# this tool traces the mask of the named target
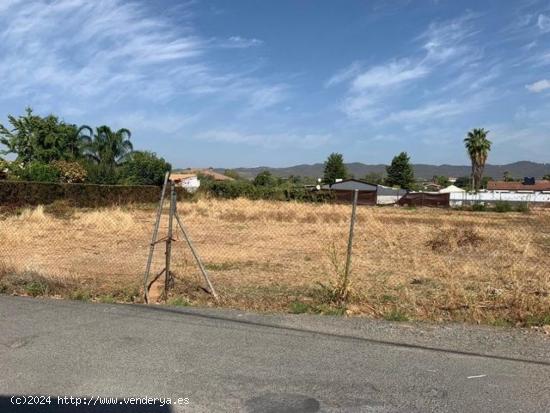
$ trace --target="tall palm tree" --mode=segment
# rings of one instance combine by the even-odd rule
[[[95,134],[86,135],[81,133],[80,139],[83,144],[83,153],[88,159],[97,164],[112,168],[124,162],[133,150],[133,146],[130,141],[131,133],[128,129],[120,129],[117,131],[112,131],[109,127],[104,125],[96,128]],[[84,125],[78,130],[90,132],[93,131],[89,127]]]
[[[71,125],[74,131],[69,138],[69,141],[67,145],[68,152],[72,160],[78,159],[82,157],[84,153],[89,146],[92,140],[93,134],[93,130],[89,126],[85,125],[78,127],[75,125]]]
[[[475,191],[478,191],[481,185],[485,165],[491,146],[492,142],[487,139],[487,136],[489,132],[482,128],[478,129],[474,129],[469,132],[464,140],[465,146],[472,163],[472,186]]]

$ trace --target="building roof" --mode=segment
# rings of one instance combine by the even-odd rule
[[[185,179],[196,178],[197,176],[196,174],[188,173],[173,173],[171,174],[170,175],[170,180],[175,181],[175,182],[185,180]]]
[[[527,185],[522,182],[491,181],[488,182],[487,186],[487,190],[517,191],[550,191],[550,180],[538,180],[532,185]]]
[[[439,193],[461,193],[465,192],[465,190],[454,185],[450,185],[440,190],[439,189]]]
[[[219,173],[214,171],[214,170],[207,168],[202,169],[200,168],[189,168],[184,170],[180,173],[183,175],[189,175],[187,174],[196,175],[203,175],[208,176],[212,178],[217,181],[233,181],[234,179],[225,175]]]
[[[401,196],[405,195],[408,191],[404,189],[400,189],[381,185],[377,185],[377,194],[380,196]]]
[[[353,190],[357,189],[361,191],[371,191],[373,192],[377,190],[377,184],[371,184],[367,182],[357,179],[346,179],[341,181],[340,181],[330,185],[326,184],[322,186],[322,189],[341,190]]]

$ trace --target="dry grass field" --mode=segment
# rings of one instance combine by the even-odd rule
[[[438,321],[453,320],[504,325],[550,325],[550,210],[533,210],[528,213],[471,212],[450,210],[359,207],[353,252],[350,301],[344,310],[349,314],[361,314],[395,320],[417,319]],[[337,313],[343,310],[334,306],[322,286],[334,283],[344,264],[351,206],[304,203],[206,199],[177,205],[179,212],[208,270],[225,306],[266,311],[279,311]],[[0,219],[0,292],[57,296],[104,301],[141,301],[142,280],[154,218],[153,207],[132,207],[95,210],[75,210],[53,206],[4,214]],[[203,284],[189,250],[179,233],[173,248],[173,269],[177,280],[168,302],[181,305],[189,304],[216,305],[200,288]],[[153,271],[161,271],[164,259],[163,245],[158,245]],[[166,233],[165,219],[161,227],[161,236]]]

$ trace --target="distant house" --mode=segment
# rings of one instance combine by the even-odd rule
[[[211,168],[188,168],[181,171],[184,174],[193,174],[198,176],[201,175],[209,177],[216,181],[232,181],[235,179],[222,174],[215,171]]]
[[[377,185],[368,183],[362,180],[352,178],[352,179],[339,180],[332,184],[324,184],[321,188],[326,190],[343,191],[353,191],[355,190],[371,192],[377,192]]]
[[[423,183],[423,189],[424,191],[433,192],[437,192],[443,188],[443,186],[433,182]]]
[[[472,203],[492,203],[504,201],[509,202],[517,202],[543,204],[550,204],[550,180],[536,180],[532,178],[526,178],[523,182],[493,181],[489,181],[487,185],[487,190],[481,191],[477,193],[451,193],[451,206],[459,206]]]
[[[463,193],[467,192],[465,190],[454,185],[450,185],[440,190],[439,189],[439,193]]]
[[[487,191],[491,191],[497,193],[506,193],[510,192],[519,193],[550,193],[550,180],[536,180],[533,178],[524,178],[523,182],[495,181],[489,181],[487,184]]]
[[[175,173],[170,175],[170,180],[174,182],[178,186],[185,188],[187,191],[192,193],[197,191],[200,186],[200,181],[196,174],[188,173]]]
[[[408,191],[404,189],[393,188],[381,185],[377,185],[377,205],[387,205],[394,204],[398,202],[400,198],[406,195]]]
[[[326,184],[321,186],[321,189],[333,192],[337,200],[343,203],[351,203],[354,191],[358,189],[358,204],[363,205],[376,205],[377,199],[377,193],[378,185],[369,183],[358,179],[347,179],[343,180],[340,180],[332,184]]]

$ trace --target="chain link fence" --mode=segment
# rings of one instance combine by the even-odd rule
[[[387,206],[379,207],[358,205],[351,261],[348,312],[374,315],[392,319],[462,319],[493,322],[550,323],[550,209],[532,208],[526,212],[505,212]],[[345,267],[352,207],[351,196],[348,204],[315,203],[251,200],[241,198],[230,200],[205,198],[178,202],[178,212],[224,305],[265,310],[323,311],[334,303],[327,292],[335,289]],[[3,214],[0,219],[0,288],[5,292],[70,296],[140,302],[143,296],[142,282],[155,220],[155,205],[78,209],[55,203],[51,205],[18,210]],[[173,295],[189,302],[212,303],[202,289],[204,282],[181,232],[174,230],[171,267],[175,280]],[[160,242],[153,257],[151,273],[156,274],[165,267],[165,250]],[[164,211],[158,238],[167,236],[168,214]]]

